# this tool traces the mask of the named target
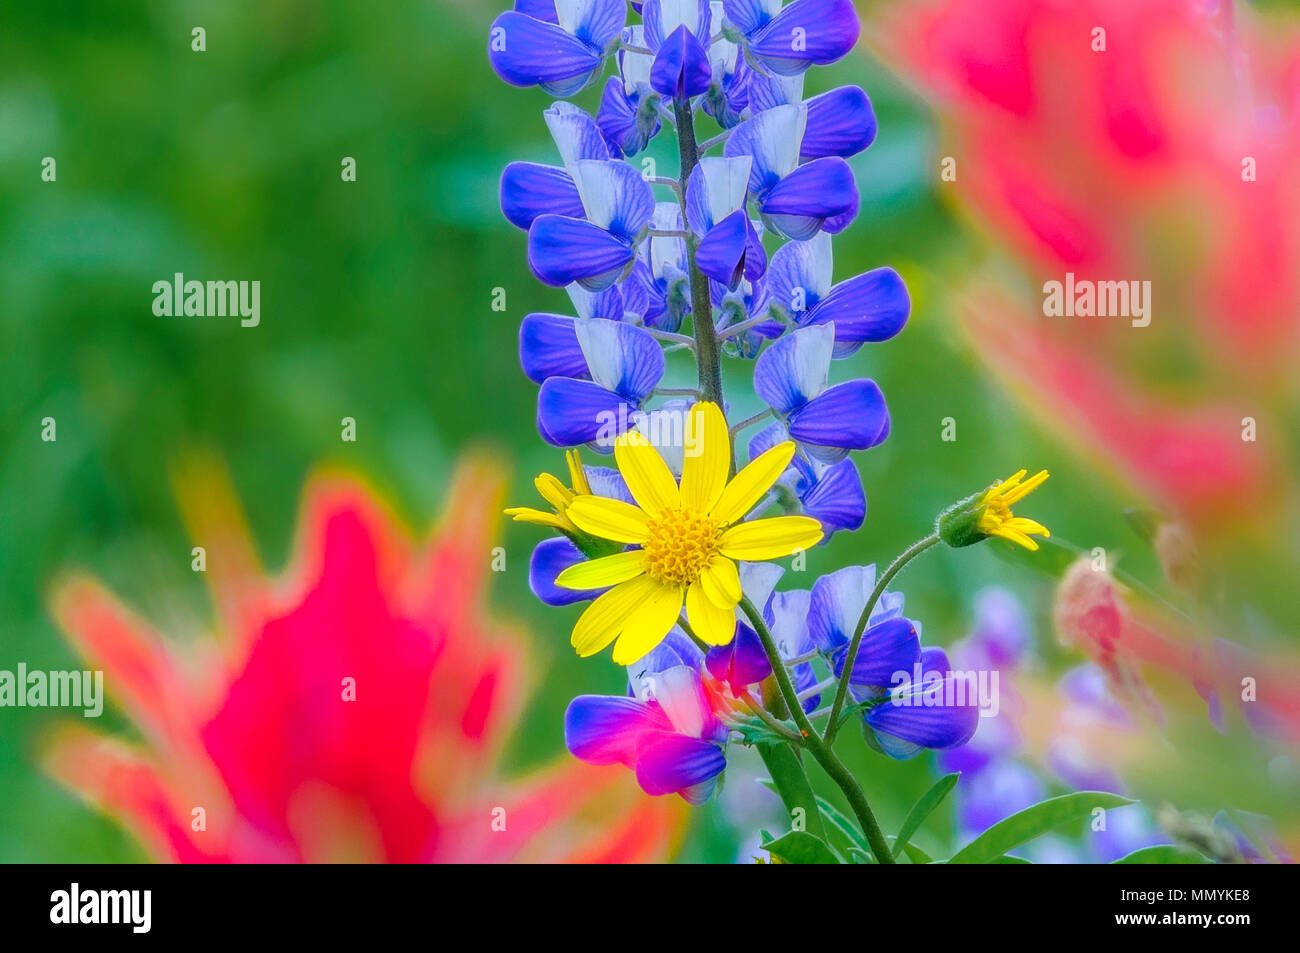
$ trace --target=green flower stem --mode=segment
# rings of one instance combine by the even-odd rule
[[[926,550],[940,542],[938,533],[934,533],[914,543],[898,556],[880,577],[861,614],[847,652],[837,690],[822,741],[829,746],[837,735],[839,718],[847,697],[850,678],[871,613],[888,585],[907,563]]]
[[[740,605],[760,639],[772,669],[780,693],[804,739],[805,745],[827,774],[843,792],[853,811],[878,863],[886,864],[895,862],[886,840],[861,788],[848,770],[814,728],[802,709],[792,682],[770,632],[761,614],[747,597],[742,596]]]
[[[797,808],[804,811],[805,830],[824,839],[826,832],[814,792],[808,780],[802,763],[795,749],[786,744],[758,744],[756,747],[786,809],[792,815]]]
[[[691,236],[687,241],[692,303],[692,315],[697,355],[699,389],[704,399],[723,408],[719,345],[712,317],[712,308],[707,277],[696,266],[696,242]],[[680,162],[680,194],[685,195],[689,177],[699,161],[693,114],[688,102],[675,98],[673,105],[676,123]]]

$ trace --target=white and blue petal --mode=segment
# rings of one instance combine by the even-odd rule
[[[762,353],[755,364],[754,387],[758,396],[780,414],[790,414],[801,408],[825,390],[834,346],[834,328],[828,324],[800,329],[778,341]]]
[[[647,331],[634,325],[614,321],[592,320],[576,324],[576,334],[592,379],[601,386],[637,404],[647,398],[663,376],[665,365],[663,350],[656,339]]]
[[[655,201],[650,186],[634,167],[622,161],[581,160],[573,163],[570,171],[582,200],[587,219],[628,244],[635,242],[650,222],[655,210]]]

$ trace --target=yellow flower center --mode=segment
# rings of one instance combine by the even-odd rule
[[[718,551],[718,543],[725,525],[705,514],[689,509],[666,510],[648,521],[649,535],[643,546],[646,555],[645,572],[659,582],[670,585],[690,585],[698,580],[703,570]]]

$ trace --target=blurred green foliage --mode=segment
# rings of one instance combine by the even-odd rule
[[[86,567],[176,641],[201,638],[211,616],[169,488],[168,468],[187,448],[212,447],[228,461],[268,567],[284,565],[303,478],[322,461],[359,467],[420,527],[434,518],[455,453],[486,442],[507,455],[517,502],[532,502],[531,476],[562,461],[533,431],[535,389],[516,366],[516,322],[530,310],[568,311],[565,294],[535,282],[524,263],[524,236],[501,219],[495,200],[500,169],[513,158],[555,161],[540,113],[549,97],[504,86],[486,66],[485,35],[498,3],[394,0],[379,4],[295,0],[234,4],[63,1],[5,5],[0,24],[0,285],[4,290],[3,456],[0,460],[0,668],[78,666],[47,613],[48,584],[61,569]],[[808,576],[852,562],[884,561],[927,530],[939,507],[1023,466],[1051,468],[1054,480],[1033,499],[1032,513],[1064,537],[1128,551],[1127,568],[1151,571],[1121,515],[1125,505],[978,373],[976,357],[943,311],[945,277],[981,254],[939,195],[934,124],[921,106],[875,65],[858,57],[810,76],[808,94],[850,81],[865,86],[880,116],[878,143],[854,161],[863,197],[860,218],[836,243],[837,280],[888,262],[904,273],[914,296],[914,318],[898,339],[865,349],[837,373],[875,376],[891,403],[893,434],[884,446],[858,457],[870,504],[866,527],[811,554]],[[136,860],[144,854],[110,822],[94,815],[33,767],[41,732],[68,712],[0,709],[0,861]],[[494,610],[524,620],[542,651],[541,687],[508,755],[518,770],[560,755],[563,706],[577,692],[620,690],[621,673],[606,660],[579,662],[566,644],[576,610],[549,610],[531,600],[525,573],[535,528],[505,527],[510,569],[495,580]],[[930,554],[903,576],[909,606],[931,642],[950,643],[968,630],[973,592],[992,581],[1016,587],[1034,612],[1037,650],[1053,665],[1058,655],[1045,618],[1049,583],[978,549]],[[262,281],[262,325],[245,330],[235,319],[154,317],[150,285],[179,271],[191,277]],[[935,777],[929,759],[887,764],[846,733],[841,745],[890,831]],[[731,859],[741,837],[713,805],[701,812],[683,859]],[[724,367],[729,398],[742,415],[756,408],[745,363]],[[951,823],[946,809],[914,840],[927,850],[943,848]],[[339,441],[342,417],[357,419],[357,443]],[[57,158],[57,183],[40,181],[42,157]],[[58,442],[40,441],[40,420],[56,417]],[[340,181],[342,157],[357,158],[357,182]],[[207,52],[191,51],[192,27],[207,29]],[[957,441],[940,441],[941,420],[957,418]],[[491,310],[493,288],[506,288],[508,312]],[[111,709],[98,727],[131,732]],[[690,367],[674,363],[672,373],[689,383]],[[594,110],[596,89],[577,100]]]

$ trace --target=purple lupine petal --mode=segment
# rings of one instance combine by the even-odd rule
[[[745,209],[739,209],[711,229],[697,247],[696,263],[701,272],[730,289],[735,289],[743,276],[753,279],[761,276],[767,262]]]
[[[537,217],[529,229],[527,253],[529,265],[537,277],[546,284],[559,287],[578,281],[589,290],[600,291],[616,283],[633,260],[635,253],[632,245],[591,222],[576,218],[548,214]]]
[[[617,145],[625,155],[632,155],[644,148],[650,136],[638,121],[638,110],[629,100],[620,77],[610,76],[605,85],[596,118],[596,122],[605,139]]]
[[[800,159],[804,161],[830,156],[847,158],[863,151],[871,145],[877,133],[877,120],[871,103],[865,92],[858,86],[845,86],[826,92],[807,101],[807,124],[800,148]]]
[[[650,86],[662,95],[682,100],[707,92],[712,80],[712,68],[709,62],[707,47],[684,25],[678,27],[662,44],[657,52],[651,68]]]
[[[828,467],[801,499],[804,513],[821,521],[828,537],[837,530],[855,530],[861,527],[866,515],[866,499],[860,476],[853,461],[845,459]]]
[[[857,189],[851,168],[842,158],[828,157],[814,160],[797,168],[770,188],[759,205],[764,216],[781,233],[794,240],[806,240],[813,237],[825,221],[855,210],[858,199]]]
[[[799,329],[762,352],[755,364],[754,387],[756,394],[778,413],[789,414],[802,408],[825,390],[834,342],[834,330],[830,325]]]
[[[669,668],[647,679],[647,689],[651,698],[658,704],[677,733],[694,738],[714,738],[718,731],[718,722],[710,706],[697,668],[683,665]]]
[[[647,0],[643,8],[644,36],[647,47],[657,51],[667,38],[671,37],[682,26],[691,34],[707,44],[712,32],[712,12],[708,0]]]
[[[529,566],[529,585],[535,596],[544,603],[553,606],[563,606],[593,598],[601,593],[604,589],[588,590],[577,590],[555,586],[555,580],[559,573],[573,565],[586,561],[587,557],[566,537],[556,537],[541,541],[533,550]]]
[[[611,391],[591,381],[552,377],[542,384],[538,394],[537,427],[542,437],[555,446],[572,447],[616,436],[611,429],[620,426],[620,422],[628,420],[636,408]]]
[[[776,586],[784,574],[784,568],[774,563],[760,562],[740,562],[738,568],[742,591],[763,614],[765,620],[771,623],[769,604],[773,596]],[[737,619],[744,622],[747,618],[737,606]]]
[[[608,145],[596,122],[586,111],[569,102],[557,102],[543,112],[544,120],[560,155],[563,165],[568,169],[580,160],[606,160],[612,158]]]
[[[576,283],[566,286],[566,290],[580,319],[604,319],[620,321],[624,318],[624,298],[620,286],[613,286],[598,292],[589,291]]]
[[[775,308],[786,318],[808,323],[805,319],[831,289],[833,268],[832,245],[829,235],[819,232],[807,241],[789,241],[773,254],[768,272],[768,290]]]
[[[724,148],[724,157],[735,158],[746,155],[752,156],[749,185],[751,193],[761,196],[798,168],[799,145],[804,133],[806,121],[806,108],[802,105],[785,105],[772,108],[735,127]]]
[[[588,366],[578,339],[574,319],[566,316],[540,313],[526,315],[521,323],[519,334],[519,352],[520,362],[526,376],[535,383],[540,384],[550,377],[586,378],[589,374]]]
[[[789,420],[789,432],[794,439],[814,446],[852,450],[862,450],[876,446],[887,437],[889,417],[883,394],[873,380],[857,379],[832,386],[792,413]]]
[[[650,186],[633,166],[619,160],[581,160],[574,163],[570,170],[582,200],[587,219],[627,243],[635,242],[650,222],[655,212],[655,200]]]
[[[912,679],[914,666],[922,659],[917,631],[912,621],[902,617],[897,617],[866,627],[850,678],[850,683],[856,687],[886,687],[896,684],[898,673],[904,673],[908,680]],[[842,671],[845,658],[841,656],[835,660],[835,672],[837,677]],[[846,633],[850,638],[853,630],[848,629]],[[852,621],[856,627],[856,618]]]
[[[638,783],[645,792],[653,796],[687,791],[714,778],[724,770],[726,761],[722,751],[716,744],[678,734],[663,734],[645,737],[637,752],[636,775]]]
[[[644,701],[651,697],[654,677],[672,668],[684,666],[695,671],[704,663],[704,654],[699,648],[678,626],[674,626],[663,640],[645,656],[628,666],[629,684],[634,696]]]
[[[849,345],[854,350],[863,343],[884,341],[896,335],[904,326],[910,314],[911,302],[903,280],[893,268],[881,267],[837,284],[827,295],[804,315],[801,322],[810,325],[834,322],[836,345]],[[838,347],[836,357],[847,356],[840,354]]]
[[[585,86],[600,65],[602,52],[567,32],[562,27],[508,10],[494,20],[489,37],[489,59],[494,69],[505,82],[518,87],[540,85],[557,95],[570,95]]]
[[[788,434],[783,423],[777,421],[764,428],[752,437],[747,446],[748,456],[751,461],[774,446],[789,439]]]
[[[783,76],[776,74],[763,74],[756,70],[749,70],[748,96],[752,114],[756,115],[777,106],[803,103],[803,73],[792,76]]]
[[[827,218],[822,224],[822,230],[831,235],[836,235],[847,229],[855,219],[860,209],[860,196],[855,188],[851,194],[851,203],[842,213]]]
[[[750,50],[771,71],[787,76],[802,71],[814,64],[825,65],[840,59],[852,49],[859,36],[858,18],[850,0],[795,0],[751,37]]]
[[[702,236],[736,211],[744,208],[752,159],[746,155],[734,158],[706,157],[700,160],[688,179],[686,197],[687,219],[694,234]]]
[[[664,732],[667,726],[665,719],[648,705],[628,697],[584,695],[572,699],[565,713],[564,726],[566,747],[576,758],[599,765],[620,763],[632,768],[636,763],[638,746],[647,733]]]
[[[769,22],[781,10],[781,0],[723,0],[723,6],[727,20],[742,34],[750,35],[755,33]]]
[[[808,615],[808,628],[810,640],[823,652],[831,652],[847,644],[853,634],[859,617],[875,584],[876,575],[875,566],[849,566],[821,577],[812,586]]]
[[[927,646],[921,650],[920,663],[923,677],[933,672],[940,677],[946,676],[953,669],[947,653],[944,649],[938,646]]]
[[[616,468],[595,466],[584,466],[584,474],[593,495],[614,499],[633,504],[634,500],[620,472]]]
[[[879,734],[891,735],[907,744],[939,749],[958,746],[971,739],[979,722],[979,710],[975,699],[961,698],[964,691],[952,676],[919,689],[914,686],[911,691],[893,693],[884,701],[865,712],[865,721]],[[898,757],[883,738],[878,738],[888,754]]]
[[[500,183],[500,207],[506,219],[519,228],[527,230],[538,216],[544,214],[555,214],[579,218],[584,214],[581,199],[571,177],[564,169],[528,162],[513,162],[506,166]]]
[[[637,326],[613,321],[593,320],[577,323],[575,332],[592,379],[601,386],[637,404],[644,400],[659,382],[664,372],[665,360],[662,348],[650,333]]]
[[[517,12],[546,22],[558,24],[558,20],[554,0],[514,0],[513,9]]]
[[[771,602],[772,623],[770,627],[772,636],[783,658],[791,658],[805,654],[815,647],[808,628],[811,594],[808,590],[789,590],[773,594]]]
[[[976,774],[963,776],[959,783],[959,816],[962,829],[972,835],[981,833],[999,821],[1037,803],[1046,796],[1046,787],[1036,774],[1026,766],[1010,759],[1000,759]]]
[[[1018,663],[1028,648],[1031,639],[1029,620],[1023,605],[1014,593],[1002,587],[991,586],[979,591],[975,601],[975,615],[976,623],[972,638],[983,650],[995,666],[1014,666]]]
[[[736,693],[767,678],[773,671],[756,633],[748,625],[738,624],[735,636],[729,644],[712,647],[706,655],[706,664],[710,673],[716,678],[727,682]]]
[[[600,50],[605,50],[621,31],[626,21],[626,5],[624,0],[554,0],[558,23],[569,32]]]

